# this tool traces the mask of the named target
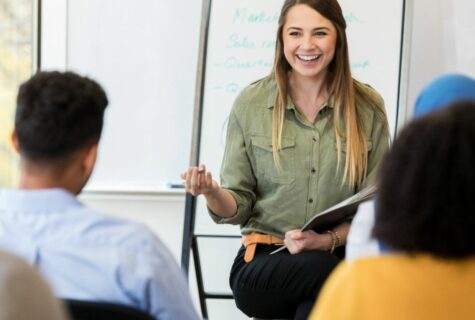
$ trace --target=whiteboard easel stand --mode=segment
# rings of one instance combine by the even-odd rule
[[[185,203],[185,212],[182,247],[181,258],[181,267],[187,277],[189,274],[189,268],[190,250],[192,251],[201,311],[204,320],[208,318],[206,299],[233,299],[232,294],[218,293],[209,293],[205,292],[204,287],[197,238],[236,238],[236,236],[218,235],[198,235],[194,233],[196,213],[197,198],[186,192]],[[197,73],[195,96],[191,151],[190,154],[190,164],[193,166],[199,166],[199,160],[203,107],[204,87],[208,36],[211,5],[211,0],[203,0],[202,5],[202,21],[200,33],[200,38]]]
[[[409,71],[410,67],[411,45],[413,21],[414,0],[403,0],[403,19],[401,37],[402,37],[401,42],[400,65],[399,72],[399,80],[398,97],[396,122],[395,131],[393,137],[396,137],[398,133],[410,119],[410,114],[411,106],[408,106]]]

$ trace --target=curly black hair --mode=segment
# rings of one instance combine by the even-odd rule
[[[72,72],[55,72],[39,72],[20,86],[17,98],[17,107],[15,117],[15,130],[18,138],[20,153],[30,159],[35,160],[48,160],[60,158],[68,155],[82,147],[98,142],[102,131],[104,111],[108,104],[107,96],[99,84],[92,79],[78,75]]]
[[[445,258],[462,258],[475,255],[475,242],[472,237],[475,227],[475,101],[456,102],[447,108],[414,121],[403,130],[386,156],[381,167],[375,226],[373,230],[373,236],[393,249],[413,253],[428,253]]]

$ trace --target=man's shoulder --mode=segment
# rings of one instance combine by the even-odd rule
[[[71,233],[71,240],[85,243],[85,245],[94,244],[98,246],[113,246],[123,250],[147,250],[155,246],[160,245],[160,241],[150,228],[141,223],[99,212],[90,208],[84,207],[71,209],[71,217],[76,217],[75,221],[64,219],[63,229],[69,229]]]

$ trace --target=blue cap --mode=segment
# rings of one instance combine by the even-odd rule
[[[464,100],[475,101],[475,80],[467,76],[459,74],[448,74],[436,78],[425,87],[420,94],[416,102],[414,110],[414,116],[419,117],[455,102]]]

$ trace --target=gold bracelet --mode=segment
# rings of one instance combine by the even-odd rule
[[[336,238],[336,243],[335,248],[339,247],[342,243],[341,244],[341,239],[337,231],[335,230],[331,230],[334,231]]]
[[[337,236],[335,232],[332,230],[327,230],[326,233],[330,234],[332,239],[332,242],[331,247],[329,251],[331,253],[333,253],[334,249],[335,249],[337,240]]]

